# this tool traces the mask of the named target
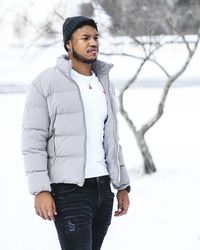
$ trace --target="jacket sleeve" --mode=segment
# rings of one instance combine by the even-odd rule
[[[42,191],[51,191],[50,182],[48,174],[47,165],[47,143],[49,124],[49,117],[47,105],[47,101],[45,97],[41,92],[34,82],[33,82],[27,95],[24,111],[22,125],[22,136],[21,140],[22,148],[22,152],[24,157],[24,161],[25,171],[28,178],[28,184],[29,190],[31,194],[36,194]]]
[[[117,186],[117,190],[122,190],[126,188],[126,187],[130,185],[130,179],[128,173],[128,172],[124,163],[123,155],[121,145],[119,145],[119,155],[120,171],[120,182],[118,188]]]
[[[121,145],[119,144],[118,161],[119,161],[120,169],[120,180],[119,185],[115,188],[118,190],[122,190],[126,188],[126,187],[130,185],[130,180],[126,166],[125,166],[123,154]],[[119,110],[119,104],[118,104],[115,92],[115,89],[113,85],[111,83],[111,89],[114,101],[115,110],[116,114],[116,120],[117,118],[117,114]],[[117,134],[118,138],[118,142],[119,141],[119,137]]]

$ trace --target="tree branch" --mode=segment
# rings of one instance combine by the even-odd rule
[[[125,112],[123,101],[123,97],[125,92],[136,79],[138,76],[144,65],[154,52],[159,49],[162,45],[160,45],[155,48],[155,49],[150,52],[148,56],[144,58],[137,70],[133,78],[129,80],[127,84],[122,90],[119,96],[120,111],[123,116],[126,120],[133,132],[136,133],[136,127],[132,121],[129,117],[129,116],[126,110]]]
[[[186,69],[192,59],[193,55],[194,55],[196,50],[199,43],[200,37],[200,32],[198,32],[197,39],[196,41],[193,49],[190,49],[187,45],[188,43],[186,42],[186,46],[188,50],[188,56],[184,64],[179,71],[170,77],[168,79],[165,85],[161,99],[159,104],[158,107],[157,113],[153,116],[153,118],[149,120],[146,124],[141,127],[140,131],[141,131],[143,135],[159,120],[162,115],[164,111],[164,105],[170,88],[173,83]]]
[[[101,52],[100,54],[108,56],[125,56],[133,58],[139,60],[144,60],[144,57],[137,56],[125,53],[111,53]],[[148,58],[148,62],[149,61],[157,65],[164,73],[168,78],[170,75],[164,67],[158,62],[156,62],[158,61],[151,58]]]

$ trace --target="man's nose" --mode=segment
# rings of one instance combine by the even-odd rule
[[[90,41],[90,46],[92,46],[96,47],[98,44],[98,40],[97,40],[93,38],[91,38]]]

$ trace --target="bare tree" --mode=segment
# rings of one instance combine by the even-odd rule
[[[172,36],[170,40],[163,42],[163,43],[157,39],[153,39],[153,37],[149,37],[144,43],[143,38],[134,38],[134,44],[142,48],[143,54],[142,56],[124,53],[101,53],[107,55],[119,55],[131,57],[135,60],[142,60],[135,72],[133,76],[124,86],[120,91],[119,97],[119,101],[120,111],[122,115],[125,119],[135,136],[144,161],[144,167],[145,173],[151,174],[156,171],[156,168],[151,154],[148,146],[145,139],[145,135],[158,121],[162,116],[164,112],[164,108],[165,104],[170,88],[175,81],[182,75],[190,63],[199,43],[200,35],[200,31],[195,36],[194,34],[192,42],[188,37],[184,35],[178,35]],[[154,63],[166,76],[166,80],[163,84],[163,90],[161,98],[156,112],[150,120],[137,129],[134,123],[131,119],[128,113],[124,107],[124,96],[126,92],[136,81],[138,77],[144,66],[148,62]],[[180,67],[174,74],[170,74],[164,65],[163,65],[155,59],[156,57],[156,53],[167,46],[169,43],[173,44],[177,43],[181,43],[185,48],[187,52],[185,59]]]
[[[115,47],[115,52],[103,53],[105,55],[118,55],[131,57],[134,60],[141,60],[137,69],[131,69],[133,72],[133,77],[120,89],[119,100],[120,112],[125,119],[135,136],[144,161],[144,172],[150,174],[156,171],[156,168],[151,154],[145,138],[146,133],[154,126],[163,115],[165,103],[171,86],[184,72],[190,63],[199,43],[200,35],[199,29],[200,23],[198,18],[200,9],[198,4],[193,1],[164,0],[160,1],[149,1],[145,0],[139,1],[134,1],[131,6],[129,0],[125,1],[124,6],[120,4],[120,1],[116,0],[118,7],[117,9],[112,8],[111,4],[105,6],[105,11],[112,17],[114,25],[111,29],[112,32],[117,27],[116,32],[118,35],[123,34],[129,34],[132,39],[131,45],[135,50],[140,51],[140,54],[127,53],[126,47],[123,42],[116,47],[116,43],[115,43],[109,47],[114,49]],[[163,84],[163,91],[156,112],[149,121],[144,124],[139,128],[137,128],[124,106],[124,96],[127,90],[135,84],[137,79],[147,62],[155,64],[166,76],[166,80]],[[183,60],[182,65],[177,65],[177,70],[175,73],[171,74],[164,64],[157,60],[157,54],[160,50],[164,49],[170,44],[175,44],[177,43],[185,48],[187,55]],[[105,4],[105,0],[96,0],[100,5]],[[170,35],[167,40],[162,41],[163,35]],[[192,41],[186,34],[194,34]],[[188,17],[184,19],[185,14],[192,15],[192,19]],[[124,19],[124,23],[121,23],[121,15]],[[192,26],[187,26],[190,24],[190,20],[192,20]],[[124,25],[129,23],[128,27]],[[117,54],[116,51],[121,51]],[[129,14],[134,13],[133,16]],[[184,28],[184,22],[186,25]],[[144,31],[146,35],[144,36]]]

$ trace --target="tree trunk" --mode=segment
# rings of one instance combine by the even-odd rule
[[[136,131],[135,136],[136,134],[136,139],[140,150],[143,157],[144,163],[144,167],[145,173],[150,174],[156,172],[156,169],[154,164],[153,159],[150,152],[146,142],[144,136],[140,131]]]

